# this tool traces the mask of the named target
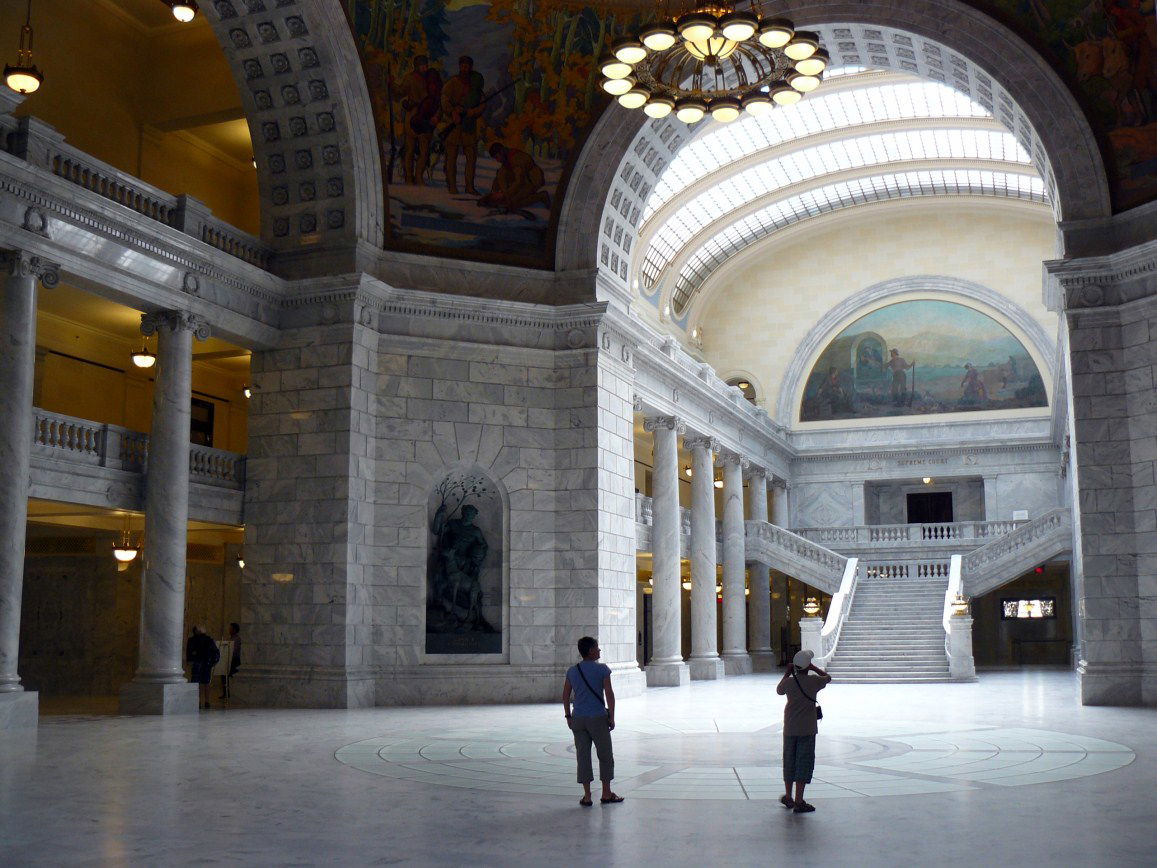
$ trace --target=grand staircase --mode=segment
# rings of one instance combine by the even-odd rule
[[[950,680],[942,620],[948,580],[948,563],[909,562],[862,565],[852,604],[827,671],[839,682],[934,682]]]

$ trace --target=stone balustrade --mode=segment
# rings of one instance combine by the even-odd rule
[[[882,579],[942,580],[948,578],[950,573],[950,560],[923,560],[894,562],[882,561],[866,561],[863,565],[865,580]]]
[[[951,547],[984,545],[991,540],[1009,534],[1027,521],[977,521],[946,523],[874,525],[843,527],[821,527],[799,528],[794,532],[822,545],[853,548],[863,547],[894,546],[898,547],[931,544],[947,544]]]
[[[147,435],[118,426],[105,424],[49,412],[38,408],[34,410],[33,454],[66,463],[87,464],[140,474],[146,469],[149,439]],[[190,474],[192,482],[223,487],[238,491],[243,490],[245,479],[245,455],[198,445],[190,445]]]
[[[1068,508],[1058,508],[1018,527],[1013,531],[963,556],[962,563],[963,587],[968,596],[978,596],[1004,583],[1009,578],[1071,548],[1072,542],[1071,514]]]

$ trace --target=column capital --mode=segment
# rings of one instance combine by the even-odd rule
[[[0,271],[7,275],[15,277],[25,277],[34,276],[47,288],[52,288],[59,284],[59,265],[23,250],[0,250]]]
[[[211,332],[209,324],[203,317],[186,311],[172,310],[164,310],[141,315],[141,331],[143,335],[150,336],[157,333],[163,328],[173,332],[183,329],[192,332],[197,339],[203,341],[209,339]]]
[[[716,438],[708,436],[695,436],[684,439],[684,447],[689,450],[704,449],[710,453],[718,453],[721,447],[720,443]]]
[[[727,450],[720,451],[720,459],[723,464],[737,464],[742,472],[749,468],[750,464],[748,459],[737,453]]]
[[[755,479],[763,478],[765,486],[768,480],[769,471],[760,465],[750,464],[749,475]]]
[[[671,416],[655,416],[644,419],[644,431],[651,432],[662,429],[673,430],[678,434],[682,434],[686,431],[685,423],[677,417]]]

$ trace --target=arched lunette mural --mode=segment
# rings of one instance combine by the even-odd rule
[[[1046,388],[1037,365],[1021,341],[996,320],[975,309],[949,301],[928,299],[898,302],[872,311],[841,330],[818,356],[805,385],[800,408],[800,422],[815,422],[946,413],[1039,408],[1048,407]]]

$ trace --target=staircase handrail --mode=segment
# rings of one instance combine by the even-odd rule
[[[966,576],[970,585],[975,587],[991,565],[1064,528],[1070,515],[1070,508],[1060,507],[1049,511],[1008,533],[964,555],[962,562],[962,581]]]
[[[945,651],[951,671],[952,656],[951,641],[951,619],[954,615],[954,603],[957,596],[962,592],[963,584],[962,555],[957,554],[951,556],[950,562],[948,586],[945,592],[942,621],[945,637]]]
[[[746,524],[749,530],[753,525],[757,527],[756,534],[790,551],[797,556],[827,568],[844,569],[848,559],[829,549],[777,525],[767,522],[748,520]]]
[[[825,668],[835,652],[843,625],[846,621],[852,605],[857,584],[859,571],[859,559],[849,558],[845,567],[839,590],[832,597],[821,635],[821,654],[816,665]]]

